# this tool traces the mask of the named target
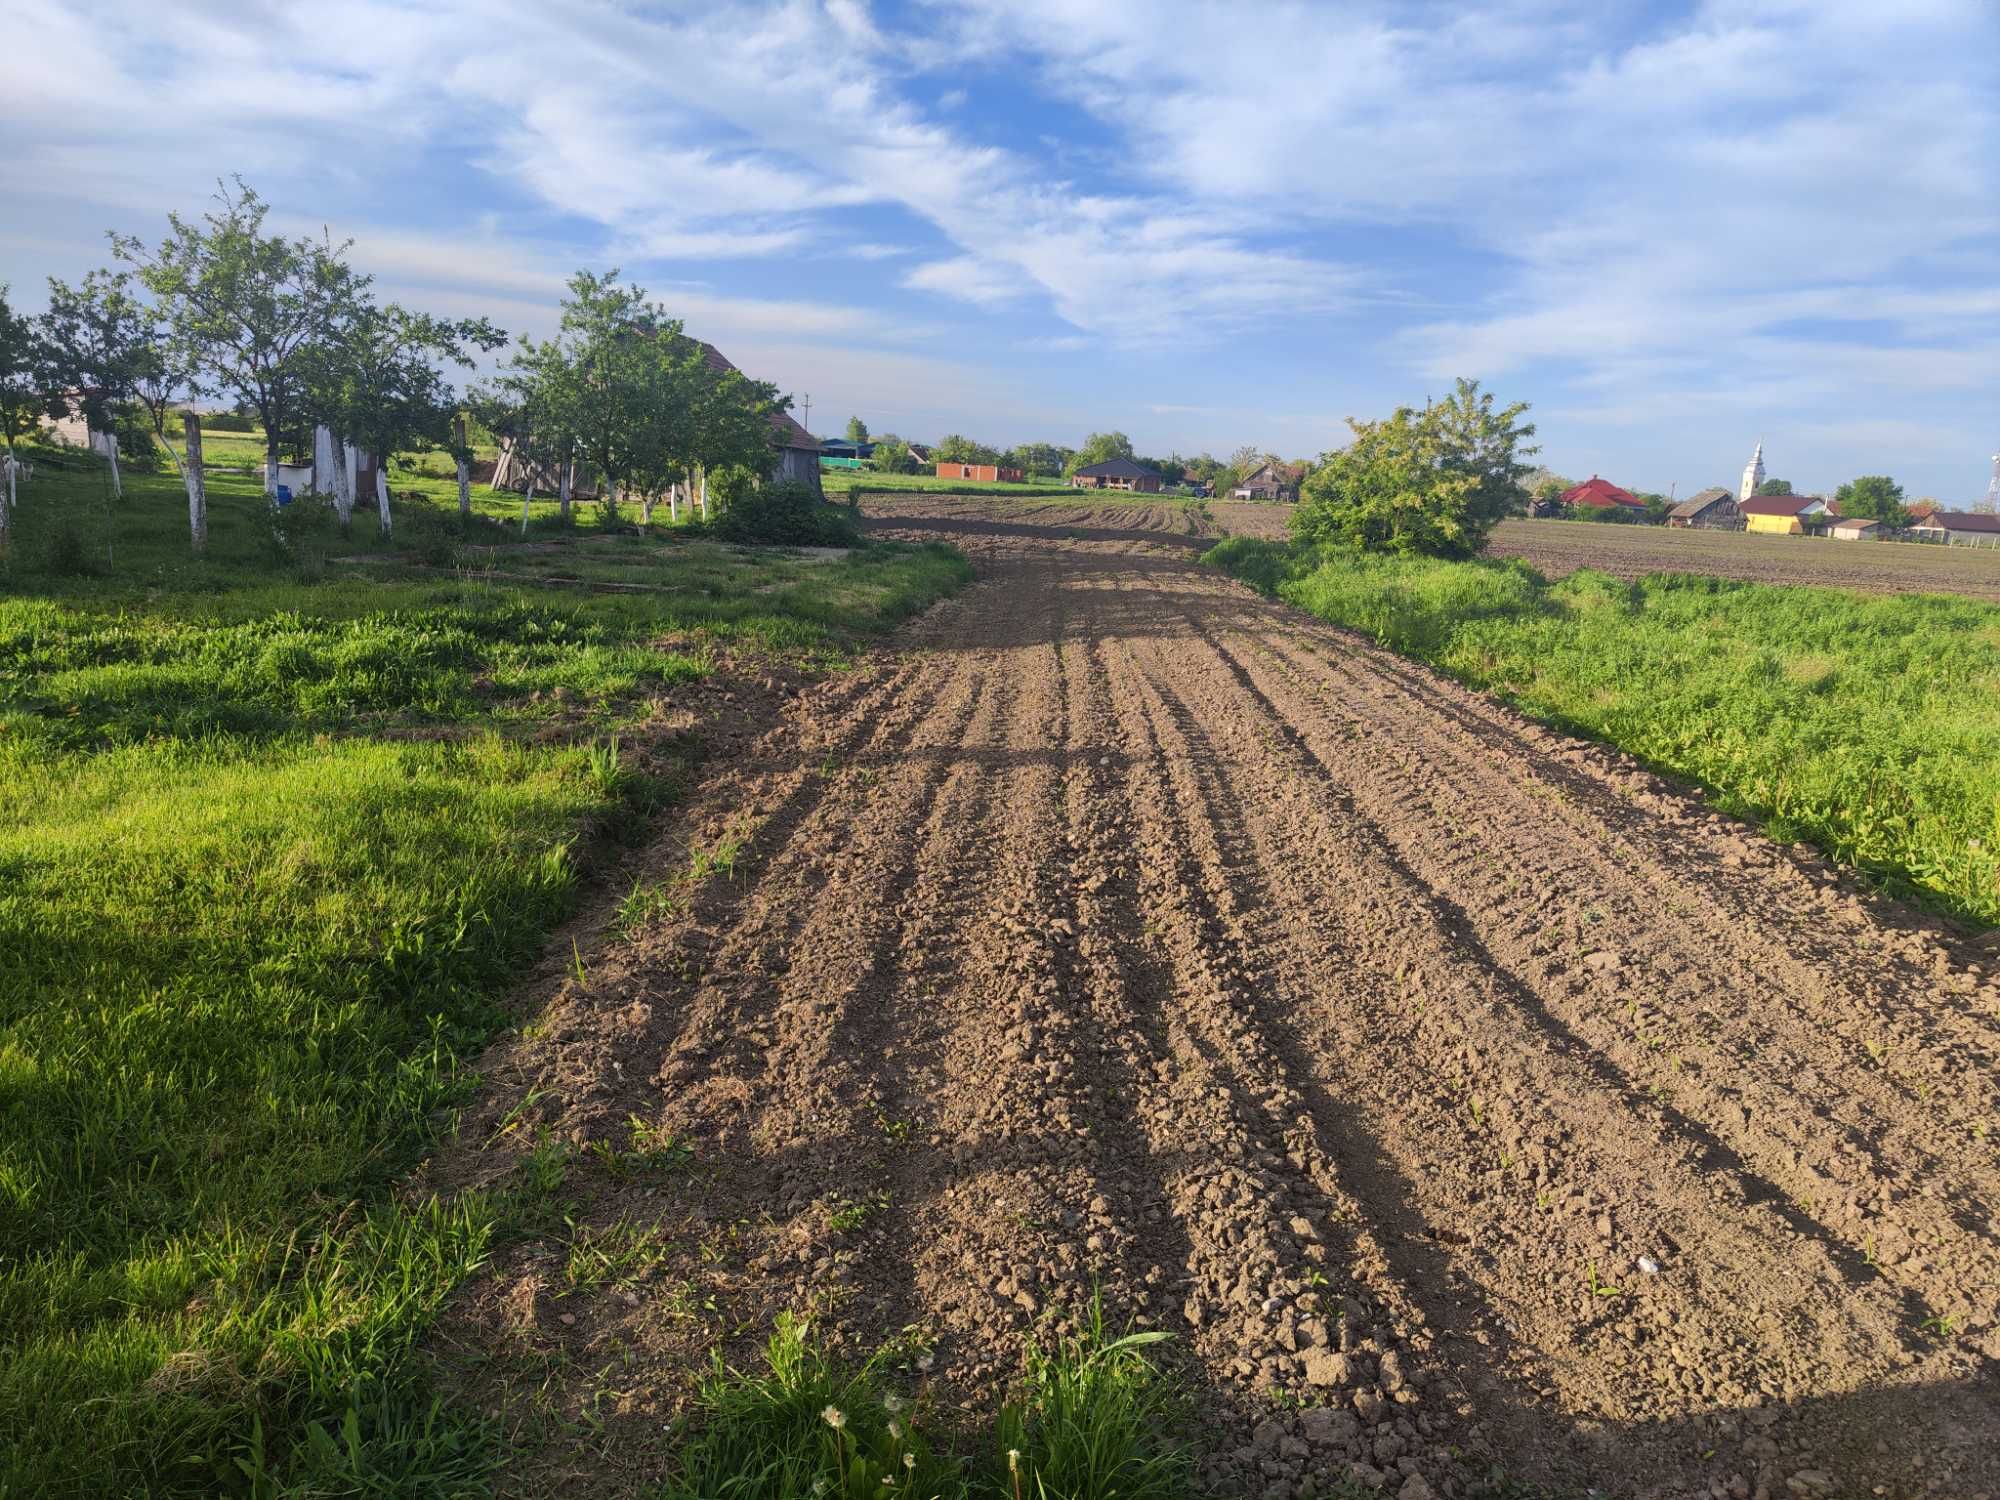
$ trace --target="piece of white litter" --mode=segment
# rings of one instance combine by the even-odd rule
[[[1643,1274],[1650,1275],[1658,1274],[1661,1268],[1658,1262],[1649,1256],[1640,1256],[1637,1262],[1638,1268]]]

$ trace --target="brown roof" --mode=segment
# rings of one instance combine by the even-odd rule
[[[2000,516],[1988,513],[1948,511],[1940,510],[1929,516],[1921,524],[1928,527],[1957,531],[2000,534]]]
[[[1797,516],[1814,502],[1824,504],[1823,497],[1812,495],[1754,496],[1750,499],[1742,502],[1740,507],[1745,515]]]
[[[801,424],[785,412],[773,412],[770,420],[781,447],[820,452],[821,444]],[[697,341],[705,362],[717,374],[741,371],[712,345],[704,341]]]
[[[1674,506],[1669,513],[1674,518],[1691,519],[1718,501],[1733,500],[1733,493],[1728,489],[1716,487],[1701,491]]]

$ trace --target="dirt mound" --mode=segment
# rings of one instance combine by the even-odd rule
[[[742,1358],[781,1308],[802,1308],[858,1350],[894,1340],[944,1402],[992,1403],[1017,1372],[1020,1333],[1102,1294],[1112,1319],[1170,1330],[1200,1416],[1205,1474],[1218,1493],[1289,1495],[1344,1477],[1409,1495],[1459,1493],[1471,1454],[1529,1478],[1653,1495],[1972,1494],[2000,1489],[2000,1260],[1991,1225],[2000,990],[1993,956],[1906,910],[1862,896],[1817,858],[1768,843],[1608,753],[1569,740],[1195,565],[1199,511],[1128,504],[1016,507],[915,499],[866,505],[877,532],[949,537],[977,557],[983,582],[907,627],[896,648],[792,698],[761,740],[730,757],[652,858],[662,879],[741,835],[745,853],[633,936],[586,941],[529,1034],[487,1060],[492,1084],[437,1173],[455,1183],[508,1171],[539,1127],[578,1144],[576,1227],[508,1248],[454,1316],[444,1346],[476,1349],[465,1379],[497,1411],[542,1403],[608,1433],[513,1471],[521,1487],[584,1470],[617,1487],[657,1468],[668,1422],[716,1345]],[[577,1251],[624,1236],[652,1247],[629,1276],[577,1278]],[[668,1174],[629,1169],[642,1143],[672,1140]]]

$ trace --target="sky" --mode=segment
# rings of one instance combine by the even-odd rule
[[[515,334],[546,336],[571,271],[617,267],[753,376],[777,382],[827,435],[858,414],[877,432],[1076,444],[1090,431],[1123,429],[1145,454],[1257,448],[1305,458],[1344,442],[1346,417],[1379,417],[1469,377],[1532,408],[1546,465],[1652,492],[1735,484],[1754,446],[1803,493],[1876,472],[1958,505],[1983,495],[2000,436],[2000,0],[1815,0],[1198,3],[1188,0],[812,0],[605,5],[548,1],[0,0],[10,57],[0,95],[0,275],[21,307],[108,259],[107,229],[157,239],[168,212],[199,213],[219,176],[241,174],[290,233],[330,228],[385,296],[436,313],[489,316]]]

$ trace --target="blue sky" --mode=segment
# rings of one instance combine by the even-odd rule
[[[563,5],[507,0],[285,4],[0,0],[11,59],[0,105],[0,278],[33,307],[49,274],[73,278],[103,259],[106,228],[156,235],[169,209],[196,210],[217,174],[241,172],[291,228],[333,227],[387,295],[440,312],[486,313],[514,332],[546,333],[569,270],[618,265],[749,371],[811,401],[814,430],[836,432],[849,414],[917,438],[958,430],[1000,445],[1122,427],[1149,453],[1258,446],[1301,457],[1340,443],[1346,415],[1377,416],[1468,375],[1532,404],[1550,466],[1653,490],[1733,483],[1760,437],[1771,472],[1815,490],[1873,471],[1955,504],[1978,498],[2000,439],[2000,5],[1993,0],[1718,0],[1714,3],[1198,4],[1177,0],[822,0],[785,4]]]

